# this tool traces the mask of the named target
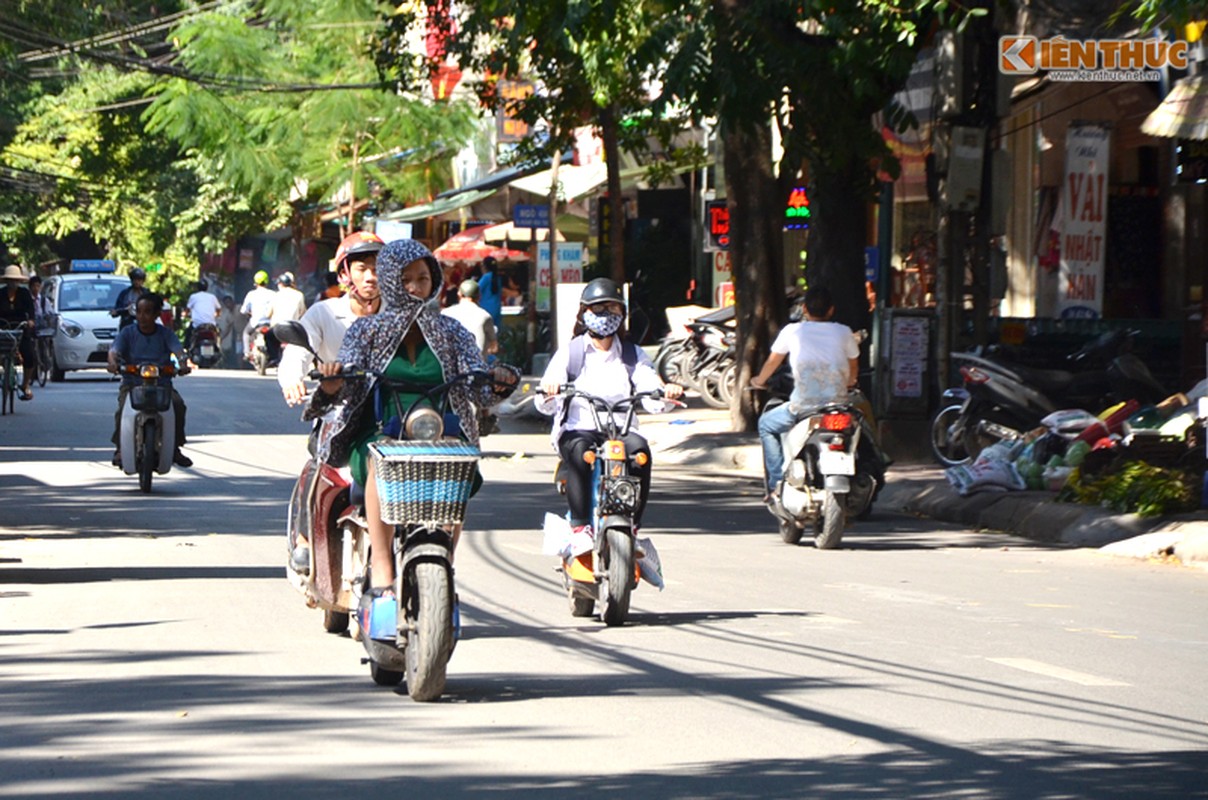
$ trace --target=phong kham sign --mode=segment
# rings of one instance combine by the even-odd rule
[[[1060,265],[1057,308],[1061,318],[1100,317],[1103,309],[1109,150],[1110,133],[1106,128],[1092,125],[1070,127],[1067,133],[1064,181],[1061,189],[1057,227],[1060,234]]]

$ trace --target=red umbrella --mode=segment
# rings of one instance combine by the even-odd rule
[[[485,225],[467,229],[454,236],[434,250],[433,254],[441,261],[452,262],[460,261],[469,262],[479,262],[487,256],[492,256],[499,261],[511,260],[513,261],[528,260],[529,256],[525,252],[487,243],[485,239],[485,232],[493,226]]]

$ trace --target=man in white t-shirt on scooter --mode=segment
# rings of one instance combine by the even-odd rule
[[[830,321],[834,308],[830,292],[824,287],[812,287],[804,293],[805,320],[785,326],[772,344],[769,358],[759,373],[750,382],[751,388],[762,389],[784,361],[788,359],[794,382],[794,388],[789,401],[761,414],[758,424],[765,464],[765,503],[770,502],[777,486],[784,476],[785,459],[782,437],[814,409],[827,403],[845,401],[857,382],[859,347],[852,330],[846,325]]]

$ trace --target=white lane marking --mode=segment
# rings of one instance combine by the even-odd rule
[[[1086,686],[1130,686],[1131,684],[1068,669],[1030,659],[1018,658],[987,658],[988,661],[1032,673],[1068,681]]]

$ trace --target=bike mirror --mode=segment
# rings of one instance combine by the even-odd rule
[[[317,356],[310,344],[307,331],[299,322],[291,320],[273,325],[272,330],[273,335],[282,343],[298,346],[304,348]]]

